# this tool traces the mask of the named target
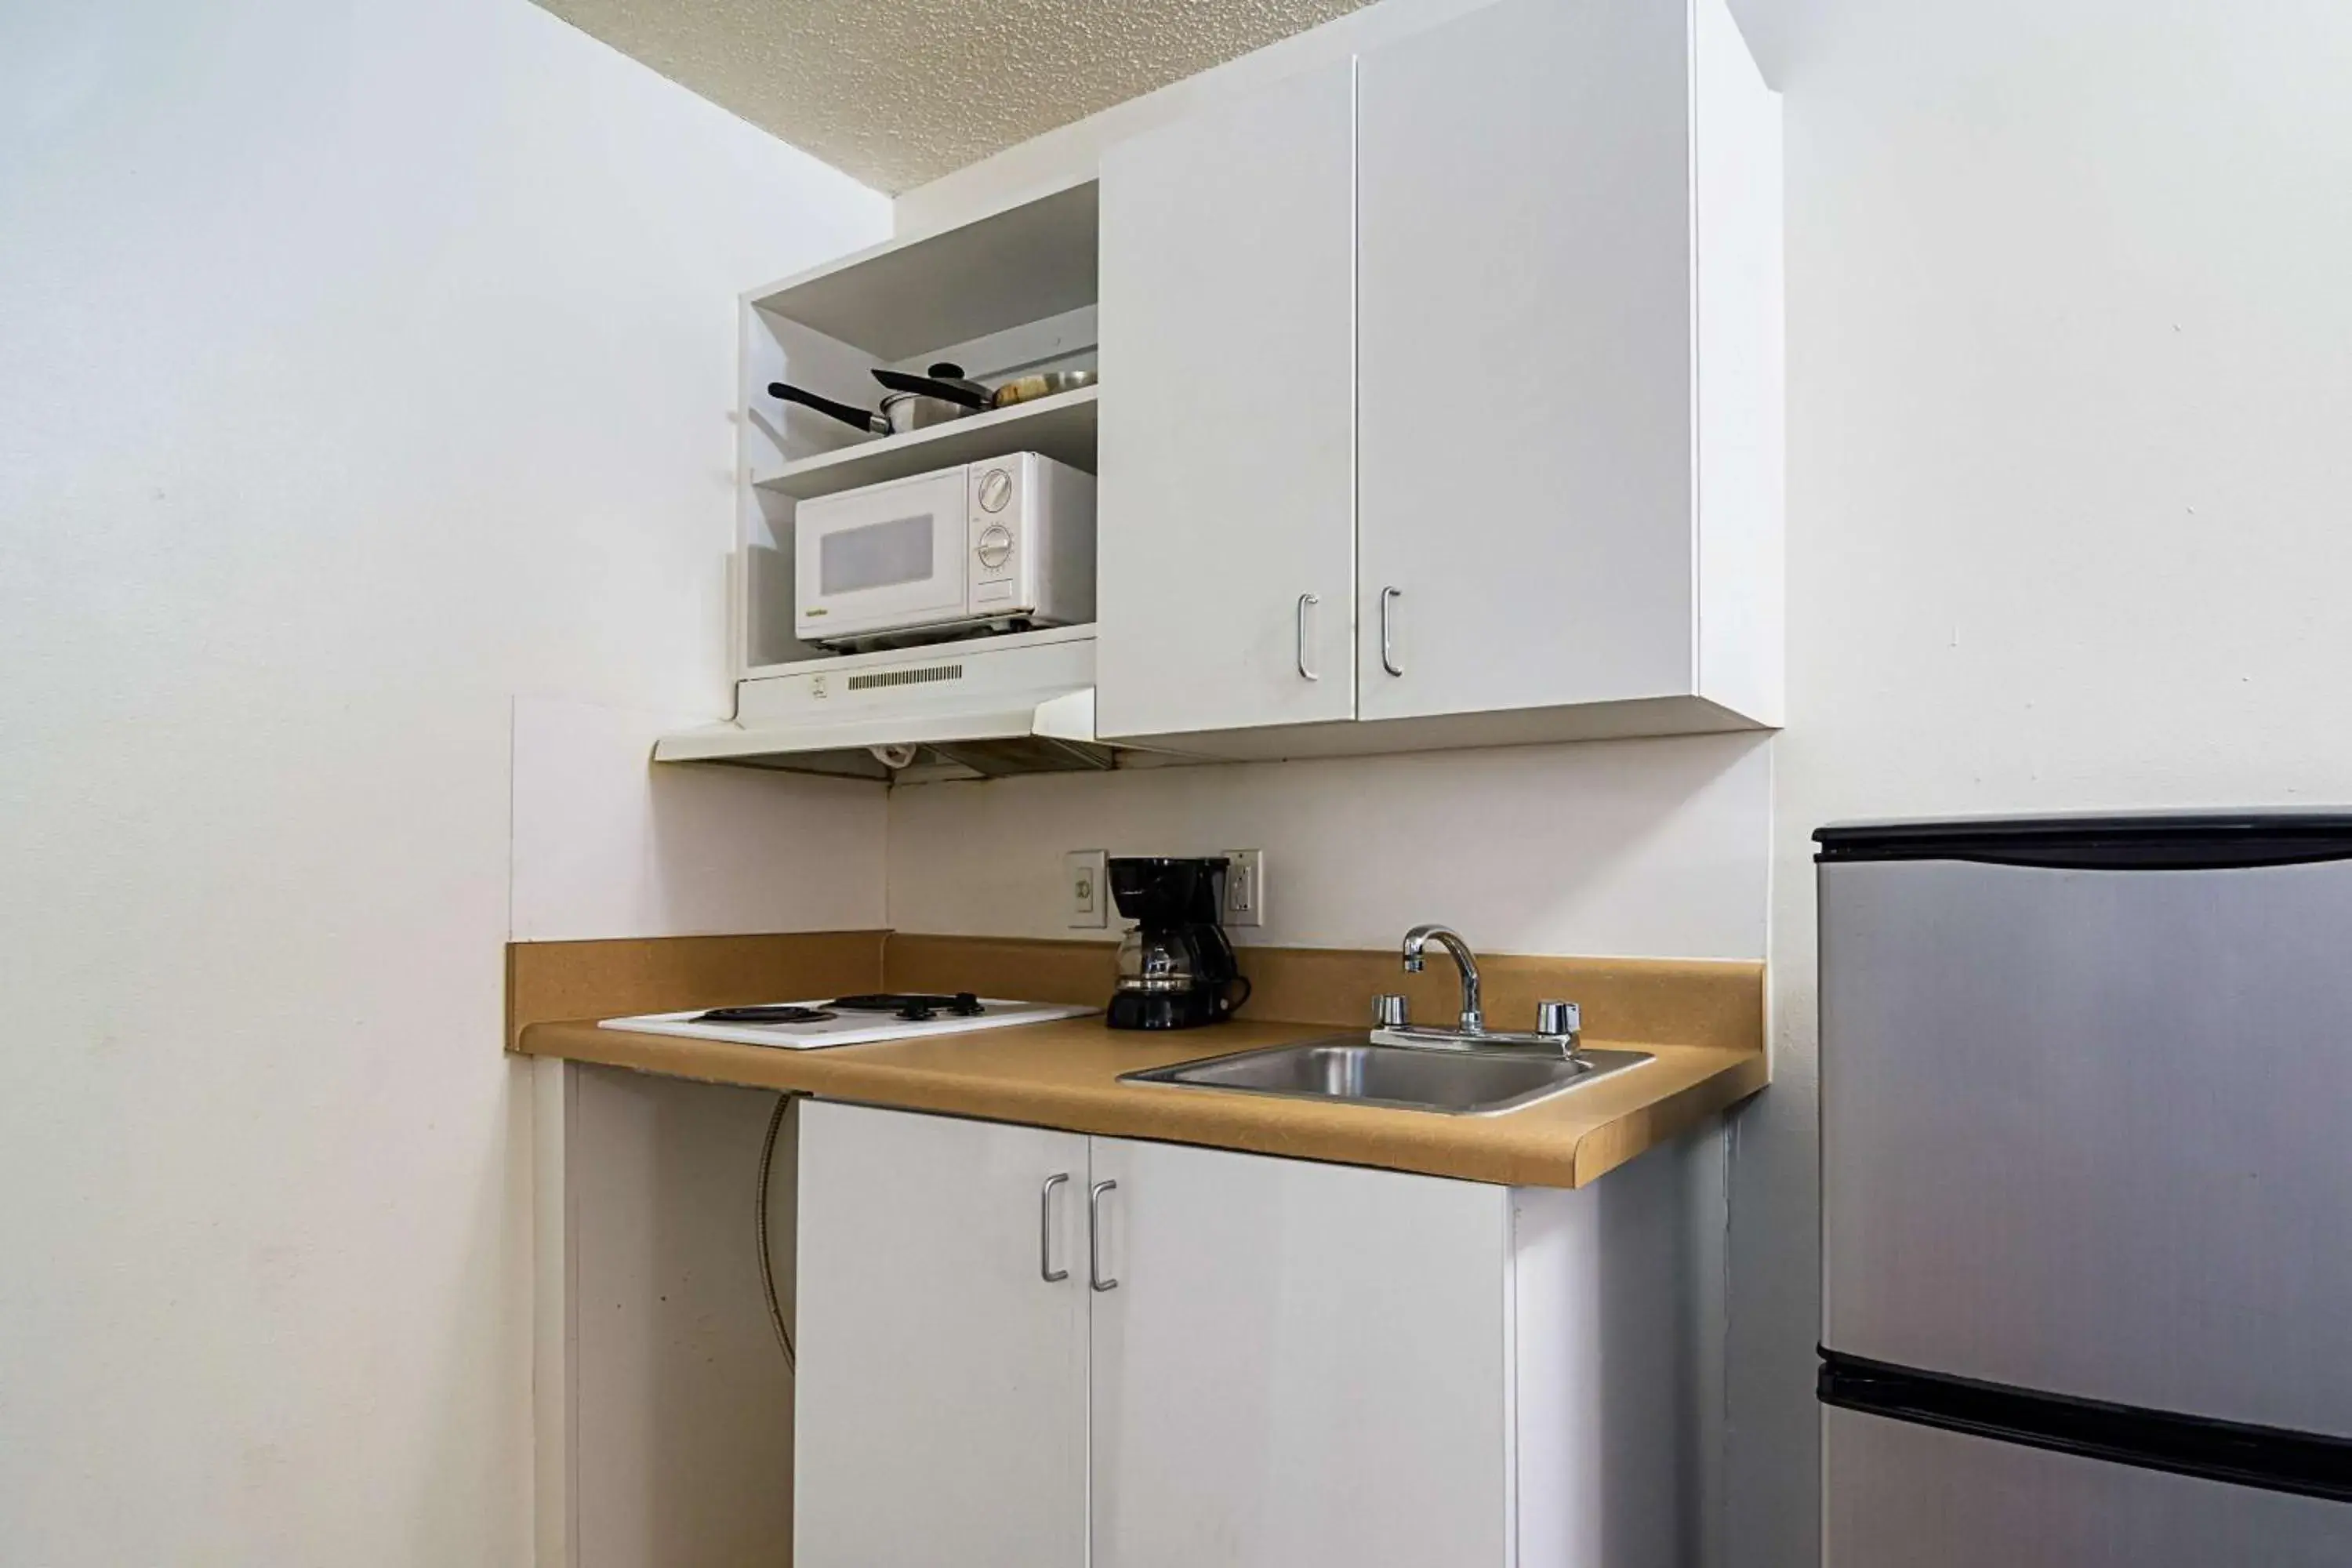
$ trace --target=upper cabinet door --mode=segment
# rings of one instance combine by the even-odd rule
[[[1088,1299],[1085,1251],[1088,1140],[1077,1134],[809,1101],[801,1108],[797,1277],[798,1360],[793,1561],[803,1568],[966,1563],[974,1568],[1085,1568]]]
[[[1202,1149],[1097,1137],[1091,1157],[1102,1200],[1101,1279],[1093,1322],[1093,1563],[1096,1568],[1295,1568],[1307,1563],[1353,1568],[1498,1568],[1511,1561],[1513,1468],[1509,1191],[1497,1186]]]
[[[1695,690],[1692,253],[1688,8],[1683,0],[1502,0],[1463,18],[1369,51],[1359,58],[1360,715],[1369,720],[1684,695]]]
[[[1281,82],[1255,98],[1188,117],[1106,152],[1101,174],[1097,723],[1105,736],[1134,736],[1350,718],[1354,712],[1354,630],[1352,69],[1346,62]]]

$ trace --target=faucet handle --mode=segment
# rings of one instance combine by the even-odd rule
[[[1580,1006],[1573,1001],[1548,999],[1538,1002],[1537,1034],[1554,1037],[1575,1037],[1580,1033]]]
[[[1373,1004],[1373,1020],[1376,1026],[1385,1028],[1397,1028],[1405,1026],[1409,1021],[1408,1000],[1403,994],[1387,994],[1375,996]]]

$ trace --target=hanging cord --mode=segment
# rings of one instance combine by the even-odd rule
[[[761,1278],[769,1317],[788,1369],[796,1373],[796,1350],[782,1312],[774,1278],[770,1241],[769,1198],[772,1162],[782,1125],[795,1096],[790,1093],[779,1094],[766,1130],[759,1166],[759,1182],[755,1212]]]

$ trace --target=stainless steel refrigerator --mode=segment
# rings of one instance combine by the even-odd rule
[[[1823,1318],[1820,1371],[1827,1568],[2345,1568],[2352,1563],[2352,813],[2248,813],[1838,825],[1817,832],[1821,931]]]

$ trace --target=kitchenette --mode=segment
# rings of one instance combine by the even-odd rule
[[[793,1560],[810,1568],[917,1564],[1682,1564],[1702,1555],[1721,1489],[1726,1115],[1769,1083],[1761,927],[1768,738],[1780,721],[1779,109],[1720,3],[1608,8],[1500,0],[1370,24],[1070,159],[1062,174],[740,297],[730,718],[667,727],[648,740],[654,796],[774,787],[883,814],[875,920],[803,930],[666,917],[675,933],[509,946],[508,1048],[539,1064],[541,1531],[564,1563]],[[1447,868],[1442,902],[1413,903],[1484,773],[1578,755],[1601,784],[1566,814],[1514,783],[1507,811],[1538,813],[1515,854],[1491,832],[1457,835],[1507,867]],[[1436,850],[1399,858],[1345,815],[1381,786],[1424,793]],[[519,708],[517,833],[529,833],[586,769],[543,759]],[[1545,856],[1622,867],[1622,882],[1548,885]],[[1284,812],[1200,808],[1234,785],[1293,794]],[[802,880],[801,854],[782,839],[740,858]],[[676,823],[641,853],[676,861]]]
[[[2352,1568],[2352,734],[2325,694],[2351,660],[2352,5],[2131,5],[2110,0],[14,0],[1,6],[0,946],[11,962],[0,1163],[0,1568]]]

